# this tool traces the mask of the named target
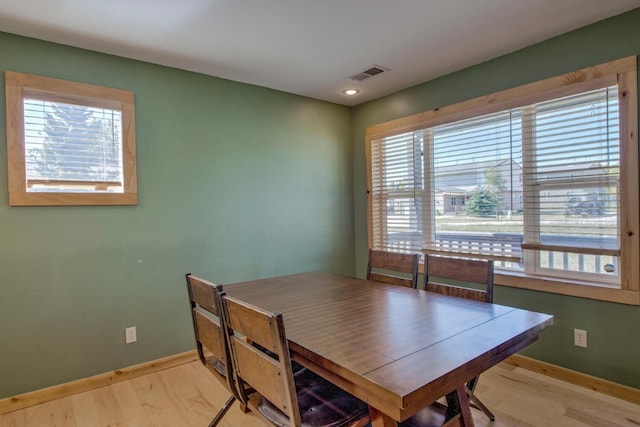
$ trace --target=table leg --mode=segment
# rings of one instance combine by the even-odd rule
[[[471,414],[471,410],[469,400],[464,385],[462,385],[453,392],[447,396],[447,401],[448,405],[451,405],[459,410],[460,419],[459,420],[459,424],[463,427],[474,427],[474,422]]]
[[[398,427],[398,422],[391,418],[387,415],[370,406],[369,407],[369,412],[371,420],[371,427]]]

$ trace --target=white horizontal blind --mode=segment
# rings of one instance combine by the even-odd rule
[[[121,111],[105,108],[99,108],[33,98],[24,98],[25,153],[27,192],[123,192],[122,117]]]
[[[525,179],[529,184],[524,195],[537,214],[526,223],[524,247],[536,251],[533,268],[537,271],[556,270],[572,273],[600,274],[617,277],[617,258],[619,254],[619,225],[620,195],[619,180],[620,156],[618,91],[616,86],[588,92],[532,105],[525,117],[525,140],[531,140],[531,149],[525,153]]]
[[[374,248],[379,249],[408,252],[420,252],[423,246],[421,220],[421,189],[423,177],[422,166],[420,162],[421,154],[421,145],[416,139],[414,133],[407,133],[399,135],[372,141],[370,162],[372,179],[371,186],[372,216]]]
[[[507,110],[372,141],[371,152],[373,243],[379,248],[417,252],[421,243],[425,252],[450,252],[494,259],[500,267],[522,269],[528,272],[615,282],[619,249],[619,176],[620,156],[618,90],[613,86],[571,96]]]
[[[434,182],[436,212],[435,221],[435,240],[427,244],[426,249],[430,250],[469,254],[519,263],[521,258],[520,243],[523,229],[522,222],[522,166],[521,115],[519,110],[498,112],[434,127],[433,157],[434,165],[430,175]]]

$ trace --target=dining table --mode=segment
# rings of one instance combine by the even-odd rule
[[[323,272],[311,272],[235,283],[223,286],[228,295],[282,315],[292,359],[368,403],[372,427],[396,426],[444,396],[449,396],[448,402],[457,404],[459,425],[474,426],[470,406],[464,385],[470,380],[535,341],[543,330],[553,324],[552,315],[496,304],[473,301],[416,289],[391,285],[375,281]]]

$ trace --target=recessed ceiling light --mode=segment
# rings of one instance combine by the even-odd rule
[[[356,89],[346,89],[341,92],[346,95],[351,96],[358,94],[360,91]]]

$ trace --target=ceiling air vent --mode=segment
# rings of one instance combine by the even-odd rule
[[[389,70],[379,66],[375,65],[374,66],[359,73],[350,77],[348,77],[352,80],[358,81],[362,81],[371,77],[375,76],[384,72],[389,71]]]

